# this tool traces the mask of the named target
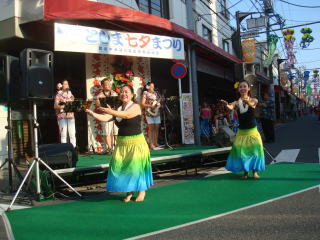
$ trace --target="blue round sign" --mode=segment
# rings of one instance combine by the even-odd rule
[[[174,78],[179,79],[183,78],[185,77],[187,73],[187,69],[185,65],[181,63],[178,63],[174,64],[171,68],[171,73]]]

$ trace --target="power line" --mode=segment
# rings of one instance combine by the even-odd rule
[[[232,8],[244,0],[239,0],[239,1],[226,9],[227,11]]]
[[[310,22],[308,21],[304,21],[294,20],[286,19],[286,21],[299,22]]]
[[[320,48],[309,48],[311,49],[307,48],[302,48],[304,49],[300,48],[295,48],[293,49],[306,50],[320,50]]]
[[[320,21],[314,21],[316,22],[312,22],[304,24],[297,25],[286,27],[286,29],[299,27],[302,26],[306,26],[320,23]],[[270,31],[278,31],[283,29],[281,28],[277,29],[273,29]],[[261,32],[257,33],[260,34],[268,32],[269,31],[263,31]]]
[[[280,1],[288,4],[291,5],[298,7],[309,8],[320,8],[320,6],[308,6],[295,4],[288,2],[284,0],[278,0]]]
[[[311,63],[316,62],[320,62],[320,60],[313,60],[315,61],[303,62],[298,63],[300,64]]]
[[[259,13],[259,11],[260,11],[253,1],[251,0],[250,1]]]

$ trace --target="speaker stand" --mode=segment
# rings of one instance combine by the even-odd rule
[[[41,190],[40,187],[39,165],[40,164],[41,164],[45,167],[55,176],[59,179],[65,184],[74,192],[80,197],[82,198],[82,195],[77,191],[68,183],[40,158],[39,159],[38,138],[38,129],[39,125],[37,121],[37,106],[35,102],[33,102],[33,109],[34,129],[34,144],[35,148],[34,155],[34,159],[19,187],[14,197],[7,210],[7,211],[11,210],[11,208],[15,201],[23,186],[33,169],[35,166],[36,174],[36,189],[37,199],[40,199]]]
[[[8,124],[5,128],[8,132],[8,158],[6,158],[4,163],[0,166],[0,171],[8,162],[8,168],[9,192],[13,192],[13,188],[12,171],[12,167],[13,167],[15,172],[18,176],[21,181],[23,178],[16,165],[14,161],[13,160],[13,155],[12,136],[13,136],[12,131],[12,127],[11,110],[11,104],[9,100],[7,105],[8,109],[7,124]]]

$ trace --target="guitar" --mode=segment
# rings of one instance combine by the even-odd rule
[[[160,114],[160,109],[161,105],[159,101],[154,100],[151,104],[154,108],[147,108],[146,112],[147,116],[153,116],[151,117],[159,116]]]

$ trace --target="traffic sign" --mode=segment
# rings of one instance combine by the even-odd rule
[[[171,68],[171,73],[174,78],[179,79],[183,78],[185,77],[187,73],[187,69],[185,65],[181,63],[178,63],[174,64]]]

